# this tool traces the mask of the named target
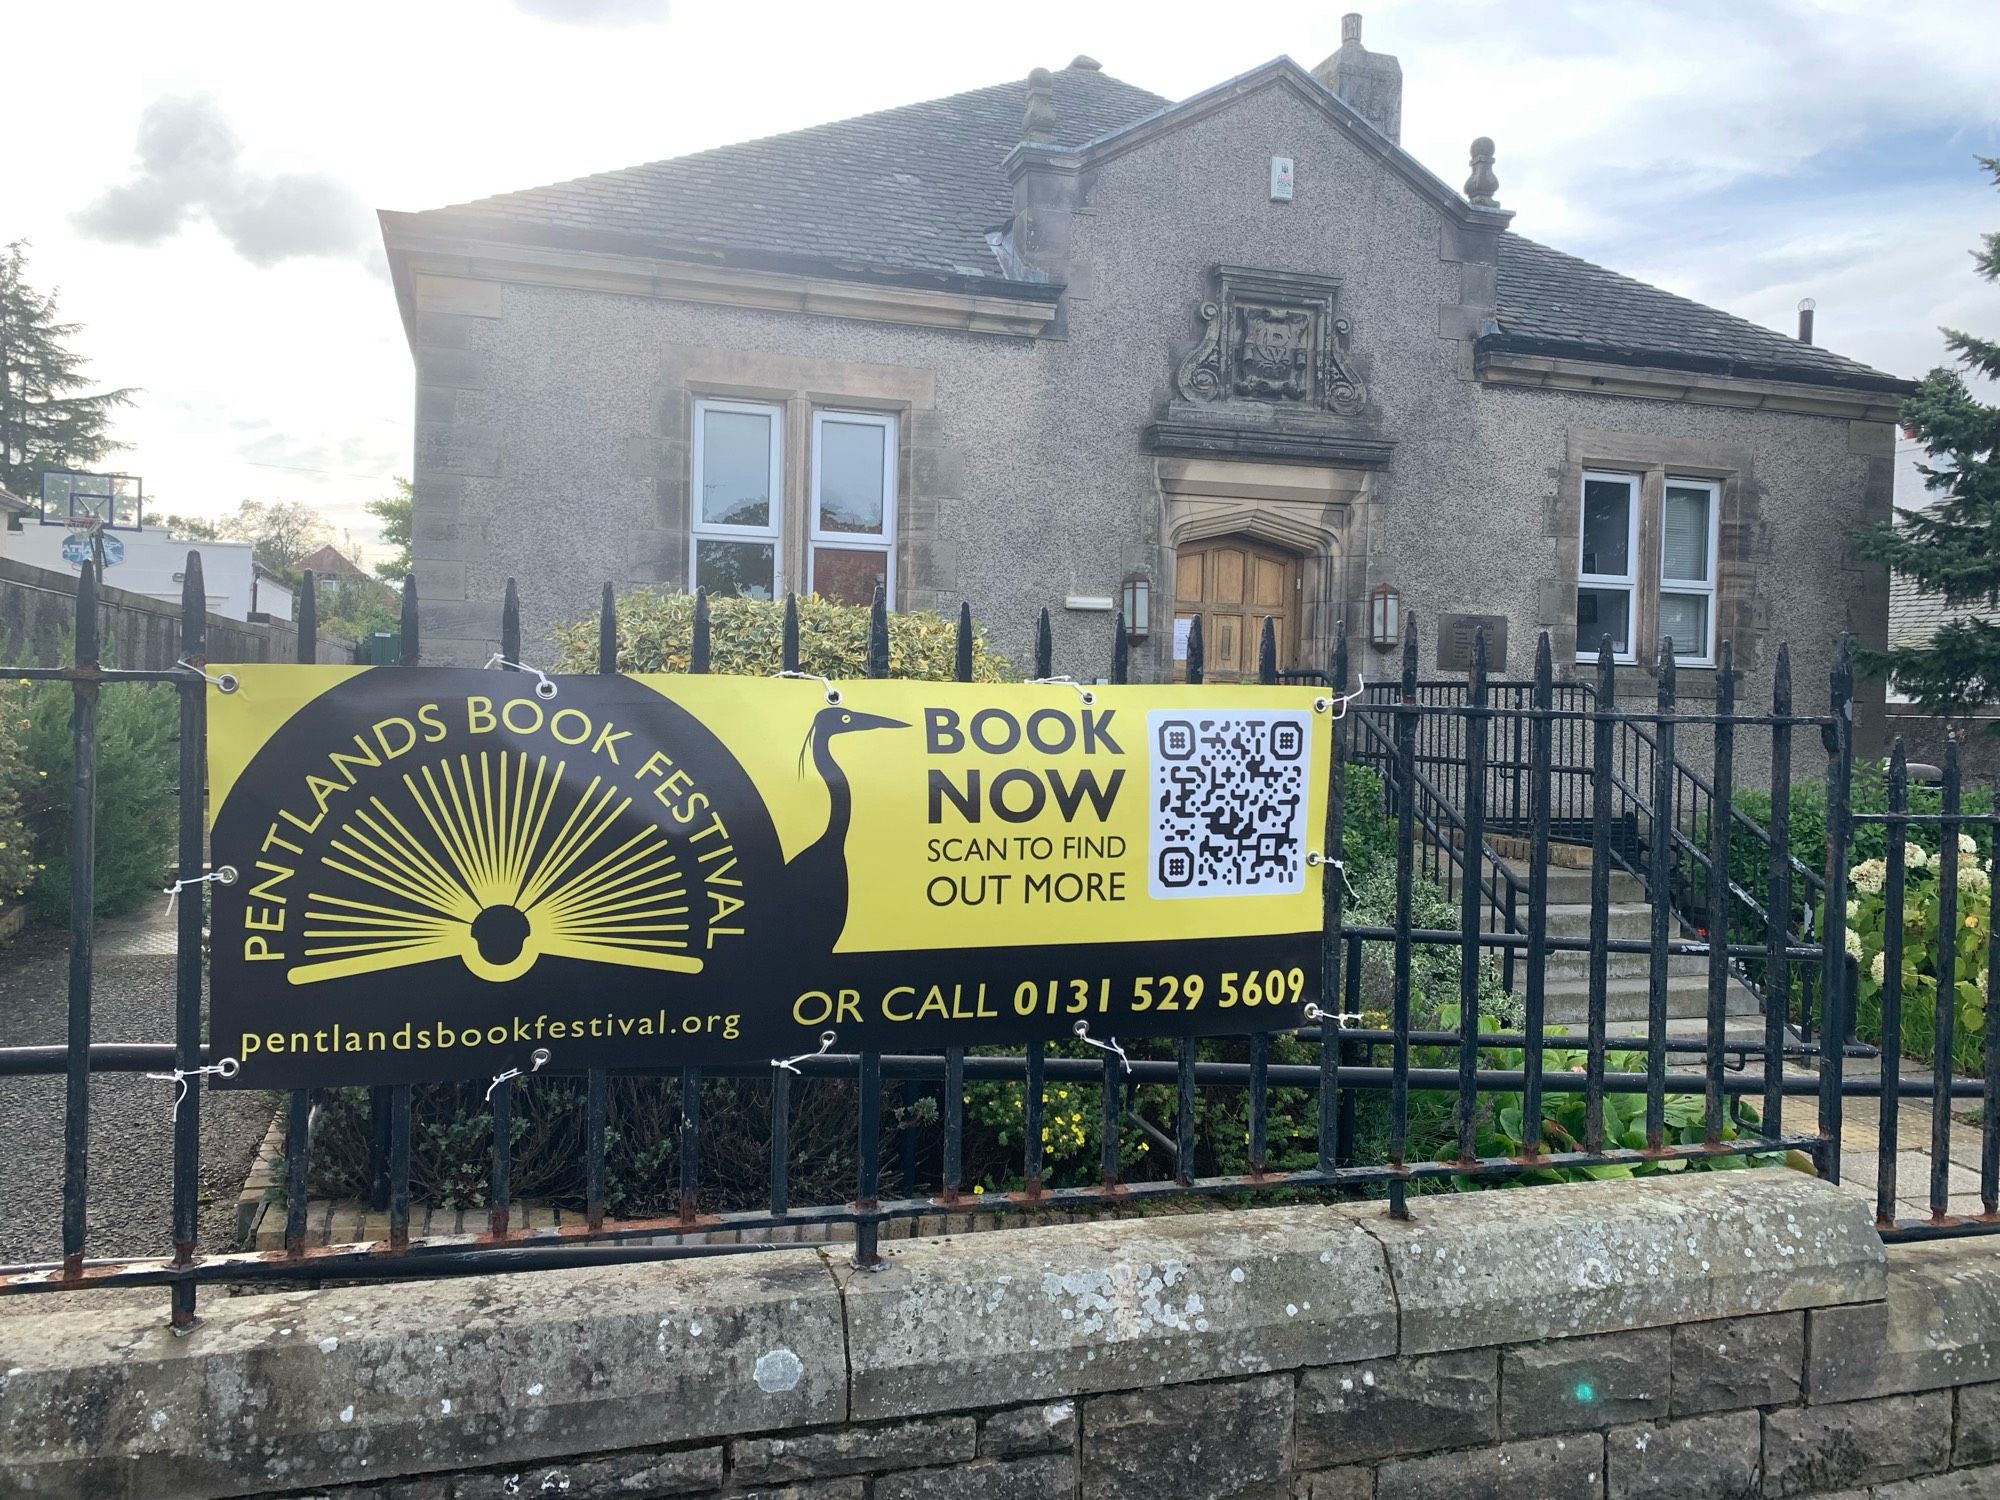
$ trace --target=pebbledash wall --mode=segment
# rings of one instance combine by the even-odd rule
[[[1882,1248],[1862,1197],[1779,1169],[1416,1199],[1405,1224],[1370,1206],[1272,1208],[899,1242],[878,1274],[808,1249],[668,1263],[210,1300],[194,1333],[175,1339],[160,1307],[78,1305],[0,1317],[0,1495],[47,1497],[327,1496],[348,1500],[725,1496],[831,1500],[1237,1497],[1241,1500],[1558,1500],[1807,1496],[1909,1500],[2000,1494],[2000,1259],[1982,1239]]]
[[[1058,670],[1089,672],[1106,653],[1106,618],[1061,609],[1066,595],[1113,596],[1128,571],[1151,577],[1159,625],[1134,665],[1143,676],[1167,674],[1175,546],[1204,535],[1249,533],[1306,555],[1303,660],[1318,663],[1339,617],[1364,638],[1367,587],[1385,581],[1431,623],[1441,611],[1497,614],[1510,620],[1508,672],[1527,675],[1537,628],[1554,631],[1559,664],[1573,657],[1580,471],[1587,464],[1711,475],[1723,481],[1718,634],[1735,640],[1744,703],[1767,703],[1777,643],[1791,641],[1801,706],[1820,708],[1833,641],[1846,629],[1872,644],[1886,629],[1886,574],[1851,554],[1845,528],[1890,512],[1894,403],[1879,396],[1751,381],[1511,358],[1506,369],[1476,369],[1475,338],[1494,315],[1497,236],[1416,192],[1354,128],[1330,117],[1296,69],[1272,73],[1088,168],[1078,188],[1060,316],[1039,337],[930,327],[672,297],[667,266],[634,258],[481,245],[399,224],[391,241],[410,269],[410,332],[418,379],[415,546],[428,657],[475,663],[493,649],[503,579],[517,576],[530,638],[586,613],[602,580],[686,587],[691,401],[704,394],[786,402],[794,467],[813,403],[874,407],[903,413],[898,608],[953,608],[965,597],[1001,647],[1024,661],[1035,609],[1056,608]],[[1339,277],[1338,312],[1352,324],[1348,355],[1367,392],[1354,434],[1394,444],[1386,463],[1246,462],[1151,452],[1147,425],[1175,416],[1174,369],[1194,348],[1218,266]],[[1296,158],[1296,200],[1269,201],[1272,155]],[[1879,732],[1879,687],[1863,686],[1863,743]],[[1683,694],[1712,693],[1712,670],[1682,669]],[[1629,693],[1651,695],[1651,676],[1634,668]],[[1389,671],[1389,658],[1364,652],[1370,676]]]

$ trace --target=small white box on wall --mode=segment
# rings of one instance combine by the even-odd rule
[[[1272,201],[1292,201],[1294,194],[1294,160],[1287,156],[1272,156],[1270,167],[1270,197]]]

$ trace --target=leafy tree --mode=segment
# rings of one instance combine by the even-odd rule
[[[83,467],[96,463],[118,446],[108,434],[111,411],[131,403],[131,388],[85,393],[84,359],[65,346],[81,325],[58,321],[56,295],[39,293],[27,281],[26,241],[15,241],[0,249],[0,484],[27,498],[37,494],[37,471],[43,468]]]
[[[266,501],[244,500],[235,513],[216,523],[215,534],[222,539],[252,542],[255,561],[288,578],[295,577],[297,560],[333,541],[333,527],[310,506],[297,501]]]
[[[1902,407],[1901,423],[1923,441],[1932,462],[1920,466],[1929,488],[1943,496],[1928,508],[1858,532],[1855,540],[1863,555],[1886,563],[1925,594],[1939,596],[1949,606],[2000,607],[2000,409],[1975,401],[1959,371],[1940,366],[1929,374]],[[1863,669],[1888,675],[1930,714],[1961,719],[1985,704],[2000,700],[2000,622],[1960,617],[1942,626],[1928,643],[1860,653]],[[1947,345],[1962,367],[1993,380],[2000,380],[2000,342],[1945,328]],[[2000,233],[1987,233],[1973,255],[1979,276],[1990,282],[2000,281]],[[2000,186],[2000,158],[1981,158],[1981,164]]]
[[[319,624],[323,634],[357,640],[363,639],[377,631],[396,631],[400,625],[400,599],[392,590],[375,580],[364,578],[349,578],[331,595],[337,602],[330,612],[322,613]]]
[[[381,541],[392,550],[390,556],[375,565],[375,573],[384,582],[397,587],[412,570],[413,485],[409,479],[398,476],[393,480],[397,492],[367,502],[367,511],[381,523]]]
[[[164,524],[174,540],[199,542],[221,540],[219,524],[211,518],[170,514],[164,518]]]

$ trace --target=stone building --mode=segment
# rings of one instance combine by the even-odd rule
[[[1023,662],[1035,610],[1054,609],[1058,671],[1104,671],[1115,609],[1133,612],[1136,669],[1157,678],[1173,671],[1175,619],[1201,614],[1212,673],[1250,671],[1261,618],[1275,618],[1286,662],[1323,663],[1338,620],[1363,642],[1394,604],[1422,619],[1428,672],[1454,663],[1471,615],[1505,627],[1507,673],[1527,671],[1536,630],[1551,630],[1564,671],[1610,632],[1638,690],[1663,638],[1673,637],[1685,690],[1702,693],[1722,637],[1732,638],[1750,700],[1767,692],[1776,643],[1791,640],[1802,707],[1818,702],[1834,637],[1884,638],[1886,577],[1849,552],[1844,527],[1889,514],[1897,380],[1832,352],[1620,276],[1512,233],[1485,139],[1461,194],[1400,147],[1401,69],[1365,47],[1351,15],[1340,48],[1311,72],[1283,57],[1176,104],[1114,79],[1085,57],[1054,73],[771,138],[427,212],[381,215],[418,381],[415,547],[428,660],[482,661],[494,645],[503,578],[518,577],[529,636],[588,612],[600,582],[819,592],[859,599],[883,581],[896,608],[972,608]],[[1363,648],[1364,670],[1386,671],[1387,651]]]

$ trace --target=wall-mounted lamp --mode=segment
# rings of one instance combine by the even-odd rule
[[[1368,601],[1369,636],[1371,645],[1380,650],[1394,649],[1399,643],[1401,630],[1400,607],[1400,593],[1388,584],[1379,584],[1370,589]]]
[[[1121,587],[1121,615],[1128,639],[1135,641],[1146,639],[1150,628],[1150,582],[1144,575],[1135,573],[1127,576]]]

